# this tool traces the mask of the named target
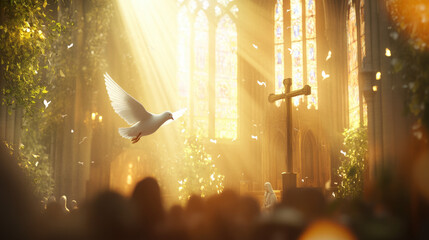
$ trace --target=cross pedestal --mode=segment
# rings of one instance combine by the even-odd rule
[[[285,93],[279,94],[270,94],[268,97],[268,101],[272,103],[278,100],[285,99],[286,103],[286,139],[286,152],[287,152],[285,161],[287,166],[286,171],[282,173],[282,177],[283,193],[288,189],[292,188],[296,188],[297,184],[296,177],[296,173],[293,173],[293,163],[292,140],[292,97],[303,95],[311,95],[311,88],[309,85],[305,85],[302,89],[291,91],[292,81],[291,77],[283,80],[283,83],[285,87]]]

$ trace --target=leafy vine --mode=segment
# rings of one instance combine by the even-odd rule
[[[341,182],[338,188],[338,196],[341,198],[355,198],[360,197],[363,191],[363,181],[364,163],[367,156],[368,147],[367,132],[367,127],[362,126],[357,128],[346,129],[343,133],[344,138],[344,142],[345,152],[343,149],[341,152],[344,156],[341,162],[341,165],[337,171],[338,174],[341,179]]]

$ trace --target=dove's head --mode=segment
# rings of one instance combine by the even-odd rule
[[[163,114],[165,119],[167,120],[172,119],[170,120],[174,120],[173,115],[172,113],[167,111],[168,112],[164,112],[164,114]]]

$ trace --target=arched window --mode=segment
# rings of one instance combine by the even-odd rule
[[[315,138],[312,132],[308,130],[303,136],[302,142],[301,157],[301,174],[302,179],[301,180],[304,186],[310,186],[317,183],[318,178],[317,171],[317,163],[316,159],[317,159],[316,151],[317,151]]]
[[[359,74],[359,60],[363,59],[362,55],[365,53],[364,46],[364,29],[362,24],[361,29],[358,39],[358,32],[357,25],[358,21],[357,17],[356,8],[352,0],[349,0],[348,7],[346,29],[347,27],[347,36],[348,82],[348,97],[349,119],[349,128],[355,128],[366,124],[367,114],[367,106],[361,93],[359,89],[358,72]],[[361,56],[360,58],[358,48],[361,48]],[[363,20],[359,20],[360,24],[364,23]],[[363,10],[363,5],[361,5],[361,10]]]
[[[229,15],[225,15],[219,20],[216,32],[216,77],[215,82],[216,96],[215,137],[218,138],[229,138],[231,139],[236,137],[237,121],[237,34],[236,27]]]
[[[360,36],[361,60],[366,56],[366,51],[365,34],[365,19],[364,12],[365,4],[365,0],[360,0]]]
[[[316,0],[277,0],[275,7],[275,27],[274,31],[275,37],[275,87],[277,93],[284,91],[284,87],[282,83],[285,74],[292,76],[292,90],[302,88],[305,83],[312,87],[312,94],[305,98],[301,96],[293,98],[294,105],[297,106],[301,103],[305,103],[309,109],[313,107],[318,110],[317,54],[316,23]],[[285,73],[284,48],[284,30],[290,31],[290,46],[286,46],[291,54],[291,65],[292,73]],[[285,12],[290,12],[290,20],[291,26],[283,28]],[[285,9],[285,5],[290,7],[290,9]]]
[[[365,32],[365,18],[364,14],[365,4],[365,0],[360,0],[360,46],[361,52],[360,50],[361,56],[361,63],[366,56],[366,51]],[[363,125],[367,125],[368,118],[367,114],[368,112],[367,105],[366,101],[364,97],[362,97],[362,111]]]
[[[237,37],[236,22],[238,9],[233,0],[178,0],[179,10],[177,18],[178,25],[177,66],[179,96],[181,103],[189,106],[188,117],[190,128],[206,137],[232,139],[237,137],[237,121],[238,117],[237,104]]]
[[[277,0],[275,8],[275,26],[274,30],[275,40],[275,77],[276,80],[275,85],[275,89],[276,93],[281,93],[284,89],[283,83],[284,75],[284,37],[283,30],[284,32],[283,25],[283,0]]]

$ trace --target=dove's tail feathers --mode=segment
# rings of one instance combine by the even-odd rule
[[[135,129],[132,128],[134,127],[131,127],[127,128],[119,128],[119,134],[124,138],[131,139],[137,136],[137,134],[134,134],[135,130]]]
[[[140,132],[139,127],[140,121],[130,127],[126,128],[119,128],[119,134],[124,138],[131,139],[141,134],[141,130]]]
[[[133,131],[132,127],[128,127],[130,128],[119,128],[119,130],[118,130],[120,135],[124,138],[131,139],[136,136],[132,136],[132,131],[133,133],[132,129]]]

